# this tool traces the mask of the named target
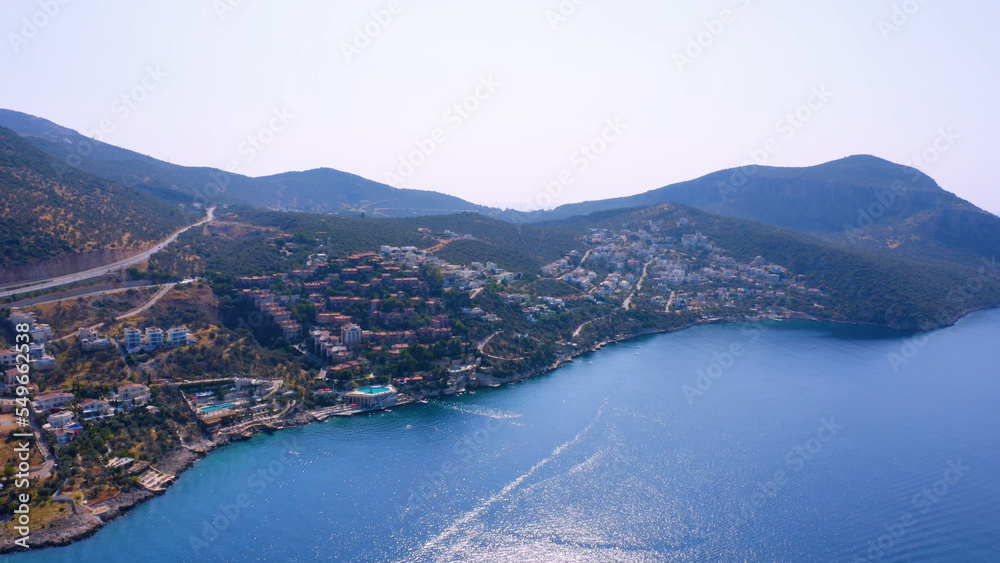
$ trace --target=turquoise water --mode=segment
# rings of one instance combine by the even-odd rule
[[[784,322],[765,326],[705,326],[606,348],[536,380],[443,401],[286,430],[222,448],[192,467],[165,493],[77,545],[4,558],[13,562],[220,561],[912,561],[1000,561],[1000,366],[1000,310],[967,316],[957,326],[917,338],[872,328]]]
[[[356,390],[356,392],[365,393],[365,394],[374,395],[391,392],[391,389],[384,387],[364,387]]]
[[[228,403],[226,404],[218,405],[207,407],[201,408],[201,411],[206,412],[222,409],[230,408],[235,405],[232,403]]]

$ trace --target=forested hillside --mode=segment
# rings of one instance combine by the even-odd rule
[[[506,269],[533,274],[543,266],[582,246],[575,234],[559,229],[548,229],[533,225],[515,225],[473,213],[407,218],[382,219],[337,217],[317,214],[264,211],[247,207],[233,207],[216,212],[220,219],[215,226],[186,233],[177,248],[168,249],[156,257],[154,265],[162,270],[191,276],[202,271],[240,275],[260,275],[303,259],[299,250],[317,248],[332,256],[350,253],[378,251],[382,245],[407,246],[429,249],[440,258],[462,264],[492,261]]]
[[[906,329],[924,329],[949,324],[968,311],[1000,305],[1000,270],[994,261],[984,260],[979,264],[962,265],[940,260],[897,255],[886,252],[846,246],[773,226],[715,215],[679,204],[664,204],[646,208],[606,211],[542,225],[583,233],[590,228],[615,228],[625,224],[639,224],[649,221],[662,221],[666,233],[676,237],[700,231],[739,260],[750,260],[759,255],[770,262],[782,265],[795,274],[804,276],[830,296],[827,319],[849,322],[868,323]]]
[[[57,257],[99,250],[122,250],[137,249],[148,243],[164,237],[177,228],[187,223],[190,218],[179,208],[136,191],[79,171],[69,170],[57,174],[56,162],[11,130],[0,128],[0,231],[0,268],[10,268]]]
[[[534,220],[555,220],[607,210],[648,206],[671,202],[684,204],[715,214],[756,221],[809,234],[851,246],[890,251],[895,254],[944,259],[974,265],[983,257],[992,257],[1000,248],[1000,219],[943,189],[930,177],[915,168],[900,165],[872,156],[858,155],[811,167],[793,168],[753,166],[716,172],[697,179],[675,184],[633,196],[564,205],[553,210],[534,214]]]
[[[500,213],[494,209],[474,204],[453,196],[430,191],[395,188],[348,173],[326,168],[256,178],[214,168],[181,166],[86,137],[77,132],[43,119],[14,111],[0,109],[0,125],[14,130],[57,161],[106,179],[144,192],[164,200],[179,203],[202,202],[222,204],[239,203],[267,209],[280,209],[351,216],[388,217],[406,217],[467,212]]]

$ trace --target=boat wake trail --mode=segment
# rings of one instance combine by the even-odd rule
[[[444,403],[434,403],[440,407],[460,412],[489,418],[509,422],[515,419],[522,418],[523,414],[502,411],[495,409],[489,409],[477,407],[475,408],[469,405],[463,406],[452,405]],[[522,426],[523,424],[511,422],[511,424]]]
[[[568,449],[582,441],[588,432],[599,422],[611,397],[607,397],[599,408],[594,419],[573,438],[555,448],[550,455],[537,463],[526,472],[512,481],[500,490],[460,517],[453,522],[437,536],[424,544],[417,552],[422,556],[432,556],[436,552],[441,550],[444,542],[458,533],[495,503],[504,499],[539,470],[557,458]],[[450,552],[459,552],[468,539],[452,546]]]

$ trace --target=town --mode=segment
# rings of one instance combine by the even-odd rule
[[[181,448],[198,454],[229,440],[337,416],[351,416],[515,382],[557,367],[582,353],[637,334],[673,329],[700,323],[794,316],[797,311],[822,309],[823,291],[807,287],[805,278],[759,257],[740,262],[683,219],[672,225],[657,221],[588,230],[580,247],[535,271],[510,271],[487,259],[454,264],[435,254],[455,241],[476,241],[473,237],[452,232],[420,234],[438,242],[432,249],[385,245],[371,251],[329,257],[319,245],[296,268],[211,282],[195,279],[133,296],[129,305],[144,313],[91,324],[103,305],[71,325],[61,321],[62,337],[38,315],[43,308],[11,310],[8,322],[31,326],[30,366],[46,376],[37,379],[32,406],[37,449],[32,477],[41,482],[51,477],[57,459],[82,447],[93,468],[72,478],[78,501],[95,511],[109,508],[129,481],[153,494],[165,489],[183,466],[166,453]],[[16,351],[0,351],[0,362],[7,370],[0,394],[9,396],[14,387]],[[269,244],[288,249],[287,237],[275,235]],[[12,398],[0,399],[2,413],[13,412]],[[108,434],[109,425],[130,430],[118,437]],[[13,425],[12,414],[0,414],[0,424]],[[72,373],[88,373],[86,382]]]

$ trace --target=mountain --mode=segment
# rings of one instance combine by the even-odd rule
[[[615,230],[627,225],[636,227],[658,223],[661,234],[677,238],[700,231],[740,262],[748,262],[758,256],[787,268],[795,274],[804,276],[811,285],[829,296],[822,316],[825,320],[882,325],[900,329],[928,329],[948,325],[970,311],[1000,306],[1000,272],[994,260],[967,265],[944,260],[898,255],[882,251],[850,246],[790,230],[761,223],[711,214],[682,204],[667,203],[641,208],[612,210],[537,224],[546,229],[563,229],[580,234],[601,228]]]
[[[76,168],[172,202],[239,203],[264,208],[355,216],[402,217],[470,212],[492,215],[498,210],[470,203],[459,198],[431,191],[400,189],[365,179],[359,176],[326,168],[254,178],[212,168],[179,166],[90,138],[44,119],[9,110],[0,110],[0,126],[8,127],[26,138],[39,148],[70,168]]]
[[[178,207],[134,190],[77,170],[61,168],[58,162],[38,149],[12,130],[0,127],[0,261],[0,281],[13,281],[19,278],[19,267],[72,256],[89,255],[98,260],[141,248],[148,243],[163,238],[192,219]]]
[[[66,164],[172,202],[239,203],[261,208],[366,217],[407,217],[472,212],[516,223],[549,221],[614,209],[641,207],[671,202],[684,204],[712,213],[782,227],[843,244],[909,256],[941,258],[972,265],[1000,250],[1000,219],[949,192],[921,171],[872,156],[854,156],[815,166],[799,168],[755,166],[726,170],[633,196],[564,205],[549,211],[525,213],[476,205],[456,197],[429,191],[398,189],[343,172],[326,168],[257,178],[222,172],[216,169],[178,166],[91,139],[43,119],[8,110],[0,110],[0,125],[12,128],[43,150]]]
[[[943,189],[930,177],[916,169],[871,156],[853,156],[816,166],[800,168],[784,168],[757,166],[720,171],[697,179],[668,186],[633,196],[564,205],[553,210],[530,214],[535,221],[553,220],[607,210],[647,206],[670,202],[686,204],[715,214],[756,221],[813,235],[833,241],[914,256],[934,256],[970,263],[992,256],[1000,249],[1000,219]]]
[[[397,188],[371,181],[355,175],[327,168],[322,168],[303,172],[292,172],[259,178],[261,191],[253,195],[252,199],[259,202],[271,202],[271,204],[257,206],[324,213],[357,214],[361,212],[378,217],[406,217],[470,212],[488,214],[492,209],[470,203],[457,197],[430,191]],[[247,194],[240,194],[242,198],[247,198]]]

